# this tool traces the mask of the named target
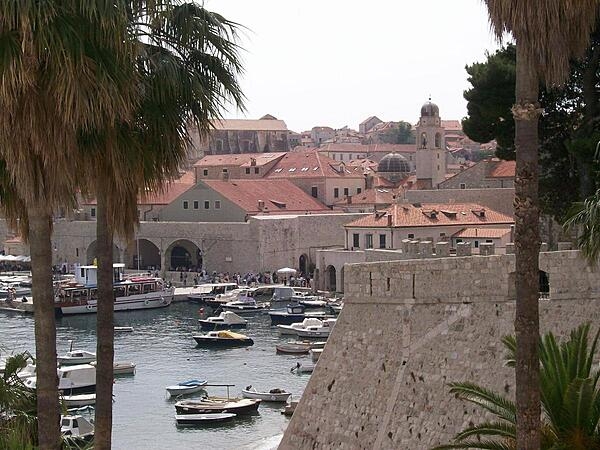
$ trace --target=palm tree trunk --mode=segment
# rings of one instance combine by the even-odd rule
[[[43,208],[31,207],[28,209],[29,223],[29,243],[31,251],[32,283],[32,295],[34,299],[35,329],[37,392],[38,435],[40,449],[48,450],[60,449],[60,415],[58,389],[56,346],[56,330],[52,267],[51,237],[51,218]]]
[[[535,67],[531,64],[521,46],[517,44],[516,87],[516,102],[513,112],[515,119],[516,169],[515,188],[515,209],[516,223],[515,242],[516,264],[516,305],[515,328],[517,342],[516,361],[517,448],[520,450],[540,450],[540,440],[539,347],[539,310],[538,306],[539,288],[539,212],[538,189],[538,135],[539,107],[538,100],[539,82]]]
[[[95,450],[111,450],[112,418],[113,374],[114,348],[114,321],[113,264],[113,234],[107,219],[107,200],[108,194],[105,183],[99,182],[96,188],[98,213],[97,222],[98,289],[97,328],[97,360],[96,391],[97,395],[96,406],[96,416],[94,446]]]

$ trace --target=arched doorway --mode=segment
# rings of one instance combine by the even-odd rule
[[[326,269],[326,273],[325,277],[326,283],[326,289],[331,292],[335,292],[337,291],[336,280],[336,270],[334,266],[333,265],[329,265]]]
[[[88,247],[86,251],[86,264],[93,264],[97,257],[97,241],[93,241]],[[118,246],[113,243],[113,263],[121,262],[121,252]]]
[[[305,276],[309,275],[308,270],[308,258],[306,254],[302,254],[299,258],[299,264],[298,266],[302,276],[307,277]]]
[[[130,251],[131,256],[130,263],[130,268],[142,270],[156,270],[161,269],[161,263],[160,250],[154,243],[149,240],[141,238],[134,241],[134,247]]]
[[[196,244],[188,240],[177,240],[171,244],[167,250],[166,258],[167,264],[170,266],[168,270],[180,270],[184,269],[201,270],[203,265],[203,254]]]

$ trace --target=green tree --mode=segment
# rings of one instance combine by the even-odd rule
[[[516,42],[516,71],[515,104],[512,109],[515,125],[516,170],[515,187],[515,209],[516,299],[515,333],[518,344],[516,354],[516,443],[519,450],[536,450],[540,448],[540,403],[538,355],[539,333],[538,278],[539,274],[539,239],[538,152],[539,145],[538,126],[540,112],[539,97],[539,81],[549,86],[560,85],[569,77],[569,61],[582,57],[589,43],[597,14],[598,0],[545,0],[536,3],[534,8],[531,3],[517,0],[485,0],[493,29],[500,40],[505,33],[510,33]]]
[[[195,4],[168,1],[157,4],[150,2],[132,2],[131,33],[137,44],[136,58],[138,97],[134,120],[88,133],[82,141],[82,160],[95,171],[92,186],[96,195],[98,210],[97,222],[98,290],[97,353],[98,357],[95,449],[111,449],[113,360],[114,356],[113,319],[113,235],[117,233],[128,239],[132,237],[138,218],[137,204],[138,196],[148,192],[162,189],[165,182],[178,176],[191,142],[188,128],[195,126],[203,133],[208,131],[212,119],[220,119],[223,107],[231,103],[243,109],[243,96],[237,79],[242,70],[236,38],[238,25]]]
[[[42,3],[32,0],[0,2],[0,157],[6,164],[9,179],[24,210],[22,216],[27,218],[29,244],[31,248],[37,366],[37,406],[39,446],[44,449],[55,449],[61,446],[58,425],[59,405],[56,375],[56,335],[51,266],[51,217],[56,207],[73,205],[77,176],[85,176],[78,164],[78,136],[80,131],[101,127],[113,122],[127,120],[131,112],[130,80],[123,78],[115,61],[121,63],[131,57],[131,49],[128,43],[126,5],[124,1],[104,1],[48,0]]]
[[[585,324],[572,331],[566,341],[559,343],[551,332],[541,338],[539,351],[540,385],[542,411],[541,450],[589,450],[600,449],[600,372],[594,365],[599,334],[595,334],[590,346],[589,339],[590,325]],[[438,446],[435,450],[456,449],[501,449],[508,450],[516,448],[516,432],[517,422],[516,407],[513,401],[496,392],[470,382],[451,383],[450,392],[459,398],[472,403],[494,416],[496,420],[470,426],[456,435],[453,444]],[[517,343],[513,335],[502,340],[508,352],[506,364],[510,367],[515,367]]]
[[[379,138],[383,143],[394,144],[415,144],[415,138],[414,134],[412,130],[412,125],[407,122],[401,121],[396,123],[387,131],[383,132],[379,134]]]
[[[576,243],[584,256],[592,266],[596,266],[600,255],[600,189],[594,195],[586,199],[582,202],[577,202],[573,204],[566,217],[564,224],[565,229],[569,231],[578,231],[579,235]]]

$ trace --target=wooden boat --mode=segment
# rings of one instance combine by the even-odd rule
[[[237,416],[235,413],[214,413],[212,414],[188,414],[176,415],[175,418],[178,425],[198,425],[210,423],[229,421]]]
[[[92,362],[96,360],[96,353],[83,350],[73,350],[68,352],[64,355],[56,357],[58,362],[61,365],[70,365],[87,364]]]
[[[261,401],[260,399],[236,398],[206,397],[199,400],[186,400],[178,401],[175,405],[177,414],[202,414],[225,413],[233,413],[239,415],[243,415],[252,414],[257,411]]]
[[[170,396],[188,395],[203,390],[207,383],[207,380],[187,380],[189,381],[182,382],[175,385],[167,386],[166,389]]]
[[[251,386],[247,386],[246,388],[242,390],[242,394],[244,398],[258,399],[269,402],[286,402],[292,394],[284,390],[278,389],[272,389],[267,392],[259,392]]]
[[[253,340],[245,335],[233,332],[228,330],[226,331],[211,331],[204,335],[194,335],[193,337],[199,347],[215,348],[222,348],[244,346],[250,346],[254,344]]]
[[[299,361],[295,366],[291,368],[290,372],[300,374],[311,373],[314,371],[315,365],[313,364],[301,364]]]
[[[96,401],[96,393],[92,394],[68,395],[62,396],[62,400],[64,404],[67,408],[80,407],[84,406],[95,405]]]
[[[284,344],[280,344],[276,345],[276,352],[284,354],[308,354],[310,350],[310,346],[308,344],[300,343],[288,343]]]
[[[224,311],[218,316],[209,317],[206,319],[199,319],[199,322],[202,329],[207,330],[220,330],[235,329],[246,328],[247,324],[247,320],[239,316],[231,311]]]

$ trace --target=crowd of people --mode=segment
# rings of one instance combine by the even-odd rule
[[[178,268],[179,276],[179,284],[183,286],[196,285],[203,283],[230,283],[234,282],[240,286],[253,286],[259,284],[276,284],[280,283],[286,285],[294,286],[311,287],[311,280],[309,276],[302,274],[298,276],[281,275],[274,271],[268,271],[255,273],[253,272],[248,272],[244,274],[236,272],[232,274],[228,272],[222,273],[218,273],[214,270],[211,274],[204,269],[200,270],[194,270]]]

